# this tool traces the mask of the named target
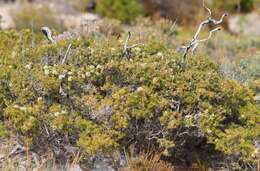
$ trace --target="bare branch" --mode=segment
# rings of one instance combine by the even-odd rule
[[[143,46],[145,44],[141,43],[137,43],[139,44],[135,44],[133,45],[128,47],[128,49],[131,49],[139,46]]]
[[[124,44],[123,53],[123,57],[128,57],[129,55],[128,44],[129,40],[131,37],[131,32],[129,31],[126,39]]]
[[[124,44],[122,56],[125,57],[129,58],[130,54],[130,51],[131,49],[136,47],[139,46],[144,45],[141,43],[136,44],[129,46],[128,47],[128,43],[131,37],[131,32],[129,31],[126,39]]]
[[[221,30],[221,27],[218,27],[210,31],[208,37],[205,39],[198,40],[199,43],[207,41],[211,38],[213,33]]]
[[[69,53],[72,46],[72,44],[71,42],[68,46],[67,50],[65,54],[61,64],[64,64],[66,61]]]
[[[199,26],[194,35],[192,39],[189,43],[189,44],[180,48],[178,48],[178,52],[179,51],[183,52],[182,61],[182,69],[185,64],[187,56],[190,51],[194,54],[195,50],[196,50],[200,43],[207,41],[211,38],[214,32],[221,30],[220,26],[210,31],[208,37],[204,39],[201,39],[201,40],[198,38],[201,31],[204,26],[210,24],[218,25],[222,23],[227,15],[225,12],[218,21],[212,18],[212,13],[210,9],[206,6],[204,0],[203,1],[203,6],[209,14],[206,20],[202,21],[199,25]]]
[[[207,10],[209,14],[208,18],[212,16],[212,13],[210,9],[205,5],[205,0],[203,0],[203,7]]]
[[[209,21],[215,25],[217,25],[221,24],[224,20],[225,17],[229,15],[226,13],[224,13],[219,20],[215,20],[211,18],[209,18]]]

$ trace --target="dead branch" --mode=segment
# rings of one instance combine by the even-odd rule
[[[193,55],[195,51],[196,50],[200,43],[208,41],[212,36],[214,32],[221,30],[220,26],[210,31],[208,37],[204,39],[200,39],[198,38],[200,33],[202,29],[205,25],[214,24],[212,25],[217,25],[221,24],[224,20],[224,19],[227,15],[225,12],[218,21],[212,18],[212,13],[210,9],[205,5],[204,0],[203,1],[203,6],[208,13],[207,19],[201,22],[191,41],[190,41],[188,45],[178,48],[178,51],[183,52],[183,54],[181,64],[182,65],[181,68],[184,69],[185,61],[186,63],[187,56],[190,51],[191,51]]]
[[[61,64],[64,64],[66,61],[69,53],[72,46],[71,42],[70,44],[69,44],[63,59]]]
[[[129,31],[126,39],[124,43],[123,49],[122,56],[128,58],[130,57],[130,53],[131,49],[136,47],[139,46],[144,45],[141,43],[136,44],[129,46],[128,45],[129,41],[131,37],[131,32]]]

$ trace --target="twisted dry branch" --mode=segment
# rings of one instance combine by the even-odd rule
[[[208,15],[207,19],[201,22],[191,41],[190,41],[188,45],[180,47],[179,50],[179,51],[184,52],[182,58],[182,65],[184,65],[186,61],[188,53],[191,51],[193,55],[195,51],[196,50],[200,43],[208,41],[212,36],[214,32],[220,31],[221,29],[222,28],[218,27],[210,31],[208,37],[204,39],[200,39],[198,38],[200,33],[202,29],[205,25],[214,24],[212,25],[217,25],[221,24],[224,20],[224,19],[227,15],[227,13],[224,13],[219,20],[216,20],[212,18],[212,11],[205,5],[204,0],[203,1],[203,6],[208,12],[209,15]]]
[[[131,49],[136,47],[139,46],[144,45],[141,43],[136,44],[129,46],[128,45],[129,41],[132,35],[130,31],[129,31],[126,39],[124,43],[123,49],[122,56],[128,58],[130,57],[130,53]]]

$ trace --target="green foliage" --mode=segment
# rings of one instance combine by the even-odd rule
[[[244,12],[248,12],[252,11],[253,7],[254,9],[255,0],[241,0],[240,2],[241,10]]]
[[[145,46],[135,47],[131,52],[131,60],[122,58],[122,46],[124,39],[97,37],[81,38],[73,41],[71,52],[65,64],[60,64],[63,58],[69,42],[63,41],[53,44],[48,44],[37,37],[35,48],[31,44],[31,34],[28,30],[15,33],[11,31],[1,32],[0,45],[1,52],[0,67],[0,105],[3,116],[4,126],[10,129],[32,145],[45,150],[66,147],[80,147],[84,150],[84,154],[91,155],[98,153],[108,153],[116,149],[123,149],[132,145],[147,150],[151,145],[164,153],[165,159],[174,160],[180,159],[187,162],[198,160],[208,161],[211,157],[220,153],[225,157],[238,156],[239,160],[233,161],[237,163],[246,162],[251,164],[255,162],[254,151],[254,140],[259,138],[259,105],[254,102],[253,93],[250,89],[234,81],[224,78],[219,72],[219,66],[204,56],[195,56],[189,60],[185,71],[180,70],[180,56],[166,46],[164,31],[157,26],[153,29],[146,22],[147,26],[146,33],[152,33],[147,38]],[[135,42],[137,38],[133,37],[129,43]],[[66,155],[68,155],[67,149],[62,149]],[[159,40],[154,38],[162,35]],[[191,158],[186,158],[187,154]]]
[[[1,122],[0,123],[0,138],[3,137],[7,136],[8,134],[4,124]]]
[[[231,0],[227,1],[223,0],[219,0],[217,1],[213,1],[213,7],[214,7],[220,11],[227,10],[227,11],[231,11],[237,9],[241,10],[243,12],[248,12],[252,11],[256,2],[254,1],[256,0]]]
[[[96,11],[99,14],[106,17],[113,18],[120,20],[124,22],[130,22],[132,21],[139,16],[143,15],[143,12],[142,7],[138,1],[136,0],[99,0],[97,4]]]

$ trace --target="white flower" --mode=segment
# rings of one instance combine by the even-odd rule
[[[54,68],[52,71],[52,74],[57,75],[58,73]]]
[[[85,73],[86,77],[90,77],[91,75],[91,73],[89,72],[87,72]]]
[[[44,74],[47,75],[51,74],[50,73],[50,72],[47,68],[45,71],[44,69]]]
[[[26,111],[27,108],[23,106],[23,107],[18,108],[23,111]]]
[[[162,57],[163,55],[163,53],[159,52],[157,54],[158,57]]]
[[[139,92],[145,90],[141,87],[138,87],[137,91]]]
[[[13,108],[19,109],[21,107],[18,105],[14,105]]]
[[[67,76],[65,74],[61,74],[60,76],[59,74],[59,79],[61,80]]]
[[[44,99],[42,97],[37,97],[39,98],[36,100],[40,101]]]
[[[92,65],[91,64],[90,69],[94,69],[96,67]]]
[[[32,68],[32,63],[30,63],[26,65],[25,68],[30,69]]]
[[[56,117],[60,115],[60,112],[55,112],[54,115]]]
[[[46,65],[42,68],[44,68],[44,70],[49,68],[50,67]]]
[[[73,75],[73,72],[69,71],[68,74],[69,75]]]
[[[96,69],[97,68],[98,69],[102,69],[102,66],[101,65],[97,65]]]
[[[138,53],[139,51],[140,53],[141,49],[140,47],[136,47],[135,49]]]
[[[68,79],[69,82],[71,82],[73,78],[72,76],[69,76]]]

